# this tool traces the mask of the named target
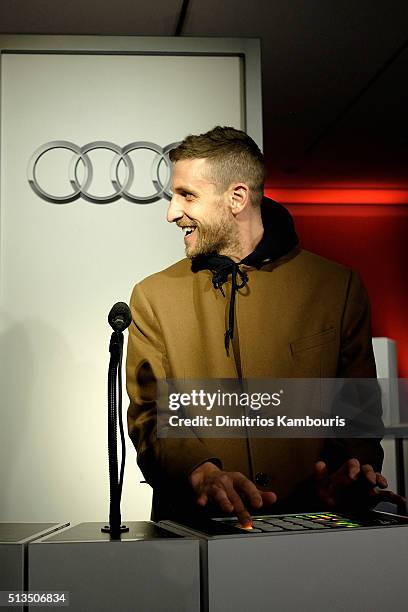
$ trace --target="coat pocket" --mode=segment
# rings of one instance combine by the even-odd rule
[[[316,333],[312,335],[306,336],[298,339],[290,343],[290,347],[292,355],[293,355],[329,344],[330,342],[334,341],[336,335],[336,331],[334,327],[332,327],[320,332]]]

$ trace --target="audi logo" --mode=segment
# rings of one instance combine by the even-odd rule
[[[123,147],[107,141],[97,141],[89,143],[81,147],[71,142],[62,140],[49,142],[39,147],[30,158],[27,170],[28,182],[35,193],[44,200],[57,204],[64,204],[72,202],[82,197],[86,201],[98,204],[107,204],[123,198],[130,202],[140,204],[147,204],[155,202],[163,198],[170,200],[172,196],[170,189],[171,177],[171,162],[168,156],[170,150],[176,147],[179,143],[171,143],[163,148],[156,144],[147,141],[133,142]],[[68,176],[73,192],[63,196],[56,196],[46,192],[39,183],[36,172],[39,160],[50,151],[55,149],[65,149],[72,151],[73,155],[69,163]],[[111,195],[102,196],[92,195],[89,190],[93,177],[93,166],[88,153],[97,149],[103,149],[111,151],[115,154],[110,167],[110,179],[114,191]],[[143,149],[151,151],[155,154],[151,167],[151,180],[155,191],[151,195],[141,196],[133,194],[130,190],[134,179],[135,169],[129,153]],[[166,178],[163,182],[160,177],[160,171],[161,164],[165,165],[167,173]],[[122,162],[124,164],[125,176],[121,181],[119,175],[119,167]],[[83,177],[79,181],[78,174],[78,168],[81,163],[83,167]]]

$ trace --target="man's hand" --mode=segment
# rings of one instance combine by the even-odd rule
[[[276,501],[277,497],[273,492],[265,492],[259,491],[253,482],[252,482],[241,473],[237,472],[228,472],[221,470],[214,464],[210,462],[206,462],[198,467],[190,474],[189,479],[191,485],[196,495],[197,504],[204,506],[210,501],[218,505],[223,512],[236,514],[240,523],[244,527],[248,527],[252,526],[251,516],[246,507],[248,504],[255,509],[259,509],[264,505],[271,505]]]
[[[362,509],[374,506],[384,500],[399,505],[405,501],[402,497],[390,491],[383,491],[388,487],[388,483],[384,476],[374,470],[370,464],[361,465],[357,459],[353,458],[344,463],[337,471],[329,476],[326,464],[322,461],[316,462],[314,471],[317,493],[320,498],[330,508],[345,506],[349,509]]]

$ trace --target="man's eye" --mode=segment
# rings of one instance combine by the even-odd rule
[[[186,192],[184,195],[185,199],[190,200],[192,200],[194,196],[193,195],[193,194]]]

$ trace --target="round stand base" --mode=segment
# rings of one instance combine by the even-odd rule
[[[104,533],[112,533],[113,530],[111,526],[110,525],[106,525],[100,529]],[[120,525],[119,530],[120,534],[121,533],[129,532],[129,528],[125,525]]]

